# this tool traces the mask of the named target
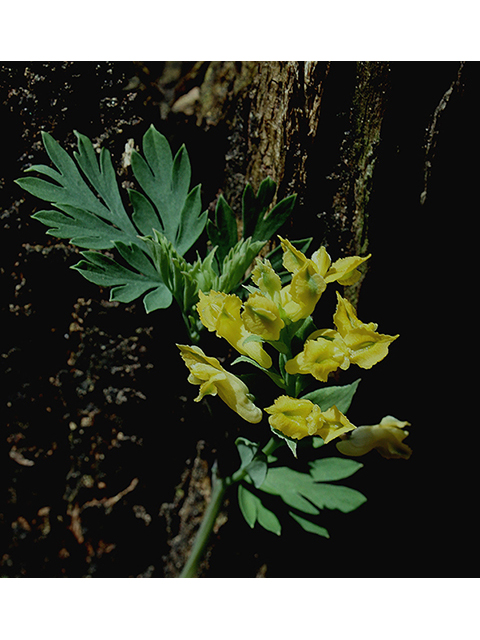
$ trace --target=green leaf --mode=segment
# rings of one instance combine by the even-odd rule
[[[240,509],[248,525],[253,528],[257,521],[265,529],[277,535],[281,535],[281,526],[277,516],[263,505],[260,498],[251,492],[241,484],[238,486],[238,497]]]
[[[257,516],[257,504],[258,498],[244,487],[242,484],[239,484],[238,489],[238,496],[239,506],[242,513],[248,525],[253,528],[255,524]]]
[[[151,125],[143,137],[143,150],[145,159],[137,152],[133,150],[131,158],[133,172],[138,182],[148,197],[161,222],[156,228],[164,233],[180,255],[184,254],[198,239],[206,224],[208,211],[201,212],[200,185],[189,191],[191,174],[190,162],[185,146],[181,147],[173,159],[168,140]],[[146,213],[152,219],[152,208],[148,209],[144,201],[137,196],[133,196],[132,204],[137,207],[135,213],[137,217]]]
[[[349,477],[361,468],[363,467],[363,464],[353,460],[334,457],[327,458],[321,458],[309,463],[310,469],[310,474],[314,480],[318,482],[335,481]]]
[[[278,437],[285,441],[285,442],[293,454],[296,459],[297,457],[297,450],[298,440],[296,440],[287,436],[280,431],[272,427],[270,427],[272,432]]]
[[[301,399],[307,399],[316,404],[324,411],[335,405],[344,415],[348,410],[361,378],[348,385],[338,386],[324,387],[306,394]]]
[[[237,243],[237,225],[234,213],[222,195],[220,195],[218,199],[215,211],[215,217],[214,222],[207,220],[207,234],[213,246],[217,246],[216,256],[220,265],[228,253]]]
[[[242,206],[243,238],[252,237],[254,241],[260,241],[267,242],[272,236],[284,223],[291,214],[295,205],[296,195],[292,195],[279,201],[268,213],[268,210],[275,196],[277,185],[270,177],[266,177],[261,183],[256,196],[251,185],[247,183],[242,198]]]
[[[35,218],[48,225],[52,220],[55,225],[49,234],[56,235],[53,230],[57,229],[62,238],[68,237],[67,229],[61,222],[71,225],[71,218],[80,210],[90,215],[85,216],[75,225],[74,232],[78,231],[79,224],[89,219],[84,233],[78,235],[84,239],[80,246],[91,246],[86,239],[92,232],[95,238],[95,248],[110,249],[118,236],[118,230],[123,231],[123,240],[139,244],[137,233],[122,204],[109,154],[105,149],[98,163],[90,141],[76,132],[79,145],[79,153],[75,155],[91,184],[96,185],[104,203],[95,195],[85,182],[74,161],[50,134],[42,131],[42,137],[47,154],[55,165],[58,171],[44,165],[35,165],[26,170],[43,174],[52,180],[47,181],[36,177],[19,178],[16,183],[33,195],[56,206],[69,215],[54,219],[40,211]],[[99,221],[100,236],[98,235],[94,222]],[[109,225],[113,231],[111,238],[106,232]]]
[[[236,358],[231,364],[234,365],[243,362],[248,363],[254,366],[262,371],[268,376],[269,376],[276,385],[283,389],[287,388],[286,387],[285,383],[280,375],[276,372],[271,369],[267,369],[263,367],[253,359],[247,356],[242,355]]]
[[[236,439],[235,444],[237,447],[240,456],[241,462],[240,469],[243,469],[249,465],[252,461],[254,457],[258,450],[258,444],[250,441],[244,437],[240,437]]]
[[[255,457],[246,468],[247,473],[255,487],[258,488],[262,485],[266,477],[268,468],[266,456],[260,452]]]
[[[245,438],[241,437],[236,439],[235,443],[239,452],[241,463],[239,470],[245,469],[248,475],[256,488],[260,487],[265,479],[267,471],[267,459],[264,453],[258,450],[258,444],[252,442]]]
[[[46,233],[58,238],[67,238],[72,245],[87,249],[104,249],[113,248],[115,241],[125,240],[126,235],[124,231],[106,222],[91,212],[68,205],[56,204],[60,210],[42,210],[33,214],[32,218],[41,222],[49,227]]]
[[[275,195],[276,188],[276,184],[269,176],[261,182],[256,196],[251,185],[248,182],[243,193],[242,202],[243,239],[253,236],[258,223],[264,216]]]
[[[88,280],[102,287],[112,287],[109,299],[121,302],[128,303],[145,294],[144,305],[147,313],[157,309],[167,308],[171,304],[172,295],[165,285],[152,265],[146,266],[147,258],[136,245],[126,245],[122,243],[116,243],[116,247],[124,257],[128,256],[128,262],[141,268],[143,272],[130,270],[109,257],[100,253],[91,251],[81,252],[85,259],[76,264],[72,268],[80,272]]]
[[[302,473],[286,467],[272,467],[268,470],[266,479],[260,489],[271,494],[280,496],[283,501],[291,507],[308,514],[317,515],[320,508],[337,509],[343,512],[349,512],[357,508],[366,501],[366,497],[359,492],[348,487],[318,482],[312,474]]]
[[[259,219],[255,228],[253,235],[254,240],[269,240],[277,230],[281,227],[291,214],[293,211],[296,199],[296,195],[292,195],[282,200],[274,207],[272,209],[269,214],[264,217]]]
[[[311,522],[311,521],[301,517],[293,512],[290,511],[289,514],[305,531],[319,535],[323,537],[330,538],[329,534],[327,529],[316,524]]]

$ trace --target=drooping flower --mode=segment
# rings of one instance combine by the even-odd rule
[[[337,443],[337,449],[342,453],[349,456],[361,456],[375,449],[385,458],[400,458],[407,459],[411,456],[412,452],[411,448],[402,442],[410,433],[403,429],[411,423],[399,421],[392,416],[385,416],[378,425],[361,426],[350,433],[342,441]]]
[[[241,317],[240,312],[243,302],[235,295],[211,290],[207,296],[200,290],[197,308],[201,322],[210,331],[215,331],[217,336],[226,339],[239,353],[249,356],[264,368],[269,368],[273,365],[271,358],[263,348],[261,342],[255,341],[244,342],[254,334],[247,329]]]
[[[265,411],[270,414],[269,422],[272,427],[290,438],[299,440],[307,436],[318,435],[327,443],[333,439],[350,431],[356,427],[334,406],[323,413],[319,406],[307,399],[299,399],[284,395],[277,398],[272,406],[266,408]]]
[[[375,364],[381,361],[388,353],[388,348],[391,343],[399,337],[399,335],[392,336],[378,333],[376,331],[378,325],[374,323],[365,324],[359,320],[353,307],[349,301],[345,299],[337,292],[338,304],[333,319],[338,331],[348,348],[350,354],[349,357],[351,363],[356,364],[362,368],[369,369]]]
[[[218,395],[226,404],[246,421],[252,423],[259,423],[262,418],[262,410],[256,406],[251,399],[248,387],[238,378],[224,369],[218,360],[213,357],[206,356],[202,349],[196,346],[177,345],[180,350],[181,356],[190,372],[188,379],[190,383],[200,386],[199,393],[195,401],[199,402],[205,395]]]

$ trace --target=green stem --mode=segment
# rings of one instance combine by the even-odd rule
[[[179,577],[182,578],[195,578],[202,558],[219,512],[223,503],[224,497],[226,492],[229,487],[241,481],[247,474],[246,469],[240,469],[231,476],[224,479],[213,474],[212,494],[196,537],[188,559]],[[272,437],[262,451],[267,457],[282,443]]]
[[[192,578],[196,577],[197,570],[204,553],[206,547],[211,533],[215,524],[218,514],[222,505],[225,493],[229,485],[226,479],[219,478],[214,476],[211,498],[206,510],[191,551],[188,559],[179,577],[182,578]]]

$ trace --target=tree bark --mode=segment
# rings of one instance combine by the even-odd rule
[[[241,195],[246,182],[250,182],[255,190],[267,175],[278,184],[278,199],[295,192],[298,196],[295,227],[304,227],[308,233],[329,246],[333,257],[364,254],[368,251],[368,209],[374,169],[388,90],[389,63],[357,63],[343,103],[336,106],[338,110],[347,114],[348,127],[334,157],[325,165],[335,186],[329,202],[317,187],[325,177],[318,175],[318,159],[330,124],[322,124],[322,107],[331,65],[324,62],[213,62],[208,65],[200,88],[196,123],[207,129],[220,126],[226,128],[228,145],[225,154],[224,195],[237,212],[241,207]],[[346,293],[355,304],[358,300],[360,282]],[[351,76],[353,64],[344,66],[341,72]],[[316,214],[319,202],[325,213]],[[302,225],[297,225],[298,217],[302,218]]]

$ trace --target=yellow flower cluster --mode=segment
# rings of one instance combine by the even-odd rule
[[[197,308],[201,322],[208,330],[225,339],[241,354],[248,356],[265,369],[272,368],[272,359],[263,346],[262,342],[282,343],[288,352],[291,340],[282,331],[286,325],[297,322],[310,316],[328,284],[335,281],[343,285],[353,284],[361,276],[357,267],[371,256],[342,258],[333,263],[325,248],[321,246],[309,259],[287,240],[280,237],[283,254],[283,265],[292,275],[291,282],[284,286],[268,260],[258,260],[251,276],[256,287],[248,287],[250,294],[245,302],[235,295],[212,290],[206,294],[200,290]],[[387,355],[389,346],[397,337],[377,333],[377,324],[359,321],[352,305],[337,293],[338,303],[333,319],[336,329],[317,330],[308,337],[301,352],[287,360],[284,368],[287,375],[310,374],[319,381],[327,381],[328,375],[339,368],[346,369],[353,363],[367,370]],[[297,440],[314,435],[320,436],[326,443],[337,437],[343,438],[338,446],[339,450],[350,455],[359,455],[375,447],[383,454],[406,456],[409,449],[401,442],[408,432],[401,432],[399,423],[385,422],[359,430],[334,406],[325,411],[309,400],[282,395],[276,399],[273,405],[266,408],[271,427],[289,437]],[[190,372],[189,381],[200,386],[197,402],[206,395],[218,395],[247,422],[258,423],[262,417],[262,410],[255,406],[247,387],[240,379],[226,371],[217,359],[206,356],[200,348],[178,345],[183,359]]]

